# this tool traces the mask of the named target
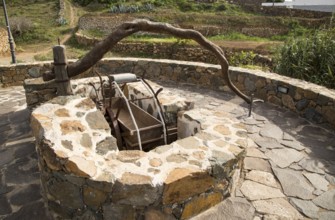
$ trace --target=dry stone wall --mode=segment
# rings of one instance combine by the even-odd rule
[[[299,113],[300,115],[318,123],[328,122],[335,126],[335,91],[327,88],[303,81],[283,76],[273,73],[234,67],[230,67],[230,72],[233,82],[237,87],[248,95],[255,94],[256,97],[279,106],[283,106]],[[215,90],[222,91],[228,90],[221,76],[219,65],[214,65],[202,63],[179,61],[130,58],[114,58],[112,59],[103,59],[96,64],[95,69],[104,74],[131,72],[149,79],[168,81],[173,81],[177,83],[190,83]],[[56,85],[51,82],[46,83],[39,78],[32,78],[32,69],[38,73],[35,77],[40,75],[43,70],[50,69],[52,65],[49,61],[43,63],[21,64],[18,69],[16,65],[4,66],[0,66],[0,79],[11,79],[8,83],[1,82],[5,87],[12,84],[21,85],[23,79],[13,78],[21,72],[25,76],[21,78],[31,78],[25,81],[24,86],[26,91],[27,103],[31,108],[54,97],[56,90]],[[86,77],[95,76],[90,69],[77,77]],[[284,87],[287,93],[283,93],[279,91],[279,87]]]

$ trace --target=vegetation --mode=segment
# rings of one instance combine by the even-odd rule
[[[276,72],[292,77],[305,80],[331,88],[335,89],[335,29],[333,26],[332,28],[316,31],[303,37],[295,38],[291,38],[284,44],[280,50],[276,60]]]

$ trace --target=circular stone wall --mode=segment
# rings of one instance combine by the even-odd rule
[[[213,206],[228,197],[234,190],[240,171],[244,150],[248,145],[249,141],[246,137],[246,132],[242,124],[221,111],[216,110],[194,109],[179,113],[178,126],[182,138],[169,145],[160,146],[149,152],[135,151],[121,151],[117,149],[115,138],[111,136],[108,124],[91,99],[78,96],[58,97],[33,110],[31,123],[36,140],[42,182],[45,198],[49,208],[54,215],[62,218],[89,217],[93,219],[136,219],[141,216],[157,216],[161,219],[168,218],[187,219]]]

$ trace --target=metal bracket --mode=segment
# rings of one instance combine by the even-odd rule
[[[264,100],[259,99],[255,99],[254,101],[254,94],[252,93],[250,97],[249,111],[248,116],[249,117],[251,117],[252,110],[253,106],[253,103],[258,102],[263,102],[264,104]]]

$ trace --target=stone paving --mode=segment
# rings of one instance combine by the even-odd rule
[[[235,195],[207,211],[192,219],[323,219],[335,219],[335,141],[334,128],[327,125],[316,125],[309,122],[288,110],[265,103],[257,103],[254,108],[252,117],[247,117],[247,105],[237,97],[229,93],[221,93],[203,89],[190,85],[179,85],[171,84],[164,82],[163,86],[170,91],[195,101],[195,107],[221,110],[242,121],[246,126],[248,136],[256,143],[247,147],[242,175]],[[22,87],[12,87],[5,89],[0,89],[0,219],[50,219],[42,201],[35,148],[29,125],[29,113],[25,106],[24,92]]]

